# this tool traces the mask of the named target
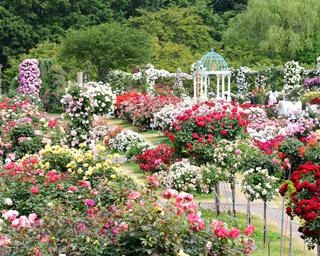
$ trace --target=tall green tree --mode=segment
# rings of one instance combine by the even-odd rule
[[[138,65],[147,63],[150,61],[152,46],[150,37],[145,33],[132,28],[124,27],[117,23],[112,23],[110,24],[103,24],[80,30],[70,30],[62,40],[61,51],[62,58],[74,58],[79,63],[87,61],[96,67],[98,74],[100,80],[104,80],[108,70],[111,69],[118,69],[127,70]]]
[[[79,28],[108,22],[113,19],[113,12],[111,9],[109,1],[97,0],[83,0],[81,1],[75,0],[0,0],[0,63],[7,67],[9,57],[16,57],[22,53],[26,53],[40,42],[47,40],[55,41],[69,28]]]
[[[292,59],[302,60],[306,62],[313,62],[316,57],[320,54],[319,40],[320,30],[320,21],[319,17],[320,9],[320,1],[316,0],[249,0],[247,10],[237,15],[230,25],[225,34],[224,44],[233,47],[241,47],[245,50],[250,50],[261,56],[270,58],[279,57],[284,61]],[[305,52],[313,53],[307,55],[306,56]]]
[[[128,21],[129,26],[142,30],[157,38],[157,41],[160,46],[166,43],[170,42],[178,44],[182,44],[190,48],[191,52],[207,52],[215,43],[210,35],[213,29],[205,24],[202,18],[197,13],[196,9],[192,7],[186,8],[171,7],[167,9],[162,9],[157,12],[153,12],[141,9],[139,12],[139,16],[130,18]]]

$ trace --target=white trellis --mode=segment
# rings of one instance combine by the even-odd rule
[[[148,91],[149,93],[153,93],[156,80],[162,78],[169,78],[178,79],[179,81],[179,86],[183,86],[182,85],[183,80],[191,80],[192,76],[186,73],[181,72],[181,71],[182,70],[178,69],[177,73],[171,73],[168,71],[161,69],[161,70],[154,68],[154,66],[150,64],[147,64],[144,70],[137,73],[133,74],[133,79],[135,80],[139,80],[145,77],[147,85],[148,85]]]
[[[210,88],[211,78],[216,76],[216,99],[223,99],[227,101],[231,101],[231,72],[228,68],[227,64],[221,55],[217,54],[213,50],[205,55],[196,63],[192,65],[193,76],[194,92],[194,99],[200,98],[203,99],[208,99],[208,88]]]

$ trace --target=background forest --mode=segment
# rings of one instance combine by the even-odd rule
[[[21,60],[29,57],[40,59],[43,83],[48,86],[47,91],[56,90],[70,79],[74,79],[77,71],[83,70],[89,79],[105,80],[109,69],[130,71],[149,62],[156,67],[175,72],[178,67],[190,74],[190,65],[211,49],[221,54],[232,67],[248,66],[257,70],[269,66],[282,66],[286,61],[294,59],[306,66],[314,66],[316,59],[320,54],[320,21],[317,16],[320,11],[320,2],[315,0],[149,0],[27,0],[0,0],[0,62],[2,66],[2,91],[6,93],[17,86],[17,70]]]

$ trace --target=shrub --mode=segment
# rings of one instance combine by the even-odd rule
[[[219,141],[224,140],[234,141],[240,137],[245,133],[248,122],[247,115],[237,106],[222,102],[206,102],[198,104],[185,111],[177,117],[177,121],[173,125],[173,129],[165,133],[171,140],[176,153],[178,157],[187,158],[191,158],[192,161],[198,164],[204,164],[213,160],[211,156],[213,149]]]
[[[170,166],[173,160],[173,150],[168,146],[164,144],[159,144],[156,148],[148,150],[139,155],[136,156],[136,161],[139,165],[140,169],[144,171],[145,172],[150,172],[152,173],[167,170]]]
[[[109,145],[111,149],[120,152],[126,152],[129,148],[130,147],[138,143],[143,142],[145,141],[142,135],[131,130],[124,130],[119,133],[112,139],[109,140]]]

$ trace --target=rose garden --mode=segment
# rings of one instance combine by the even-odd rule
[[[0,256],[295,256],[320,256],[320,0],[175,0],[0,0]]]
[[[211,52],[211,59],[204,59],[193,68],[191,75],[181,73],[173,74],[150,66],[131,75],[131,82],[136,85],[134,89],[121,91],[103,82],[83,82],[80,74],[78,83],[70,81],[61,100],[63,115],[45,114],[39,95],[42,82],[38,59],[26,59],[20,65],[18,94],[12,98],[2,97],[0,105],[1,121],[1,137],[0,206],[1,210],[0,229],[0,255],[268,255],[310,253],[320,242],[319,224],[320,218],[320,177],[319,110],[320,94],[317,90],[319,69],[305,70],[296,62],[288,62],[278,75],[283,82],[283,89],[277,93],[270,90],[270,79],[275,76],[272,70],[254,72],[246,68],[231,71],[232,88],[229,99],[219,94],[219,86],[226,92],[222,83],[227,66],[220,70],[222,60],[215,58],[218,54]],[[280,225],[272,224],[265,214],[270,201],[276,202],[282,213]],[[250,215],[250,203],[260,199],[264,214],[259,216]],[[292,222],[297,223],[301,238],[292,236]],[[231,193],[229,204],[224,203],[226,195],[221,188],[228,188]],[[238,210],[238,200],[245,198],[246,211]],[[187,95],[188,85],[194,93],[192,98]],[[206,76],[209,72],[218,73],[217,77]]]

